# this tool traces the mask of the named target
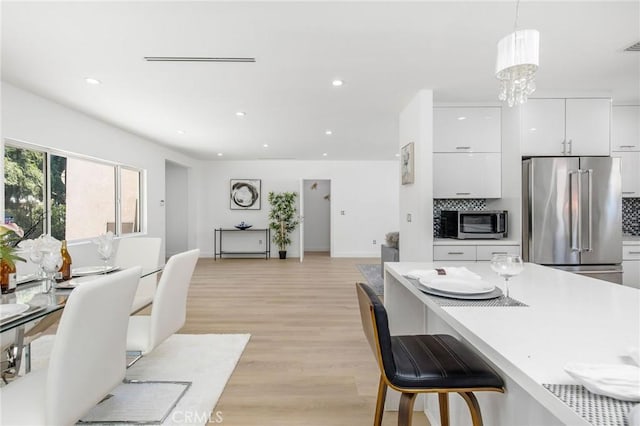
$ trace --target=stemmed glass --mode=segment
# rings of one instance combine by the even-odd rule
[[[520,274],[523,270],[523,263],[522,259],[519,255],[505,254],[495,254],[491,260],[491,269],[505,279],[505,297],[509,299],[509,279]]]
[[[113,253],[113,245],[111,240],[102,240],[98,245],[97,250],[98,254],[104,263],[104,273],[106,273],[108,269],[108,263]]]
[[[46,274],[46,280],[44,283],[44,293],[48,293],[54,285],[55,281],[54,279],[55,275],[59,270],[62,265],[62,257],[58,251],[51,251],[49,252],[42,252],[42,261],[41,266]]]

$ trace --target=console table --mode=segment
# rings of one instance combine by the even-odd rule
[[[270,258],[271,245],[270,234],[270,228],[262,229],[256,229],[252,228],[243,230],[232,228],[216,228],[214,231],[214,261],[219,257],[222,259],[223,254],[234,255],[241,255],[245,254],[258,255],[264,255],[266,260]],[[265,240],[265,250],[259,251],[238,251],[240,250],[227,251],[223,250],[223,235],[230,232],[238,232],[247,233],[254,232],[263,233]]]

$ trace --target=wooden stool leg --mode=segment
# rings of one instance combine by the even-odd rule
[[[477,400],[475,396],[472,392],[459,392],[459,395],[464,399],[468,406],[470,411],[473,426],[481,426],[483,425],[481,413],[479,405]]]
[[[411,426],[412,422],[413,408],[415,400],[417,394],[413,393],[402,393],[400,400],[398,418],[398,426]]]
[[[387,390],[387,386],[385,382],[383,377],[381,375],[378,388],[376,408],[375,413],[374,422],[374,426],[381,426],[382,421]]]
[[[441,426],[449,426],[449,408],[448,393],[438,393],[440,413],[441,422]]]

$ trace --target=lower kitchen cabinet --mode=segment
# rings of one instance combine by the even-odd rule
[[[468,262],[485,261],[490,261],[494,254],[520,254],[520,245],[491,245],[483,244],[474,245],[474,242],[466,242],[454,245],[434,245],[434,261],[464,261]]]

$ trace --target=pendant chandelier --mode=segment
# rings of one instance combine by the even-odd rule
[[[535,91],[535,76],[539,63],[539,32],[533,29],[517,30],[519,0],[516,5],[516,16],[514,28],[514,32],[502,38],[497,45],[496,76],[500,81],[500,91],[498,97],[500,101],[506,101],[510,107],[525,103],[529,95]]]

